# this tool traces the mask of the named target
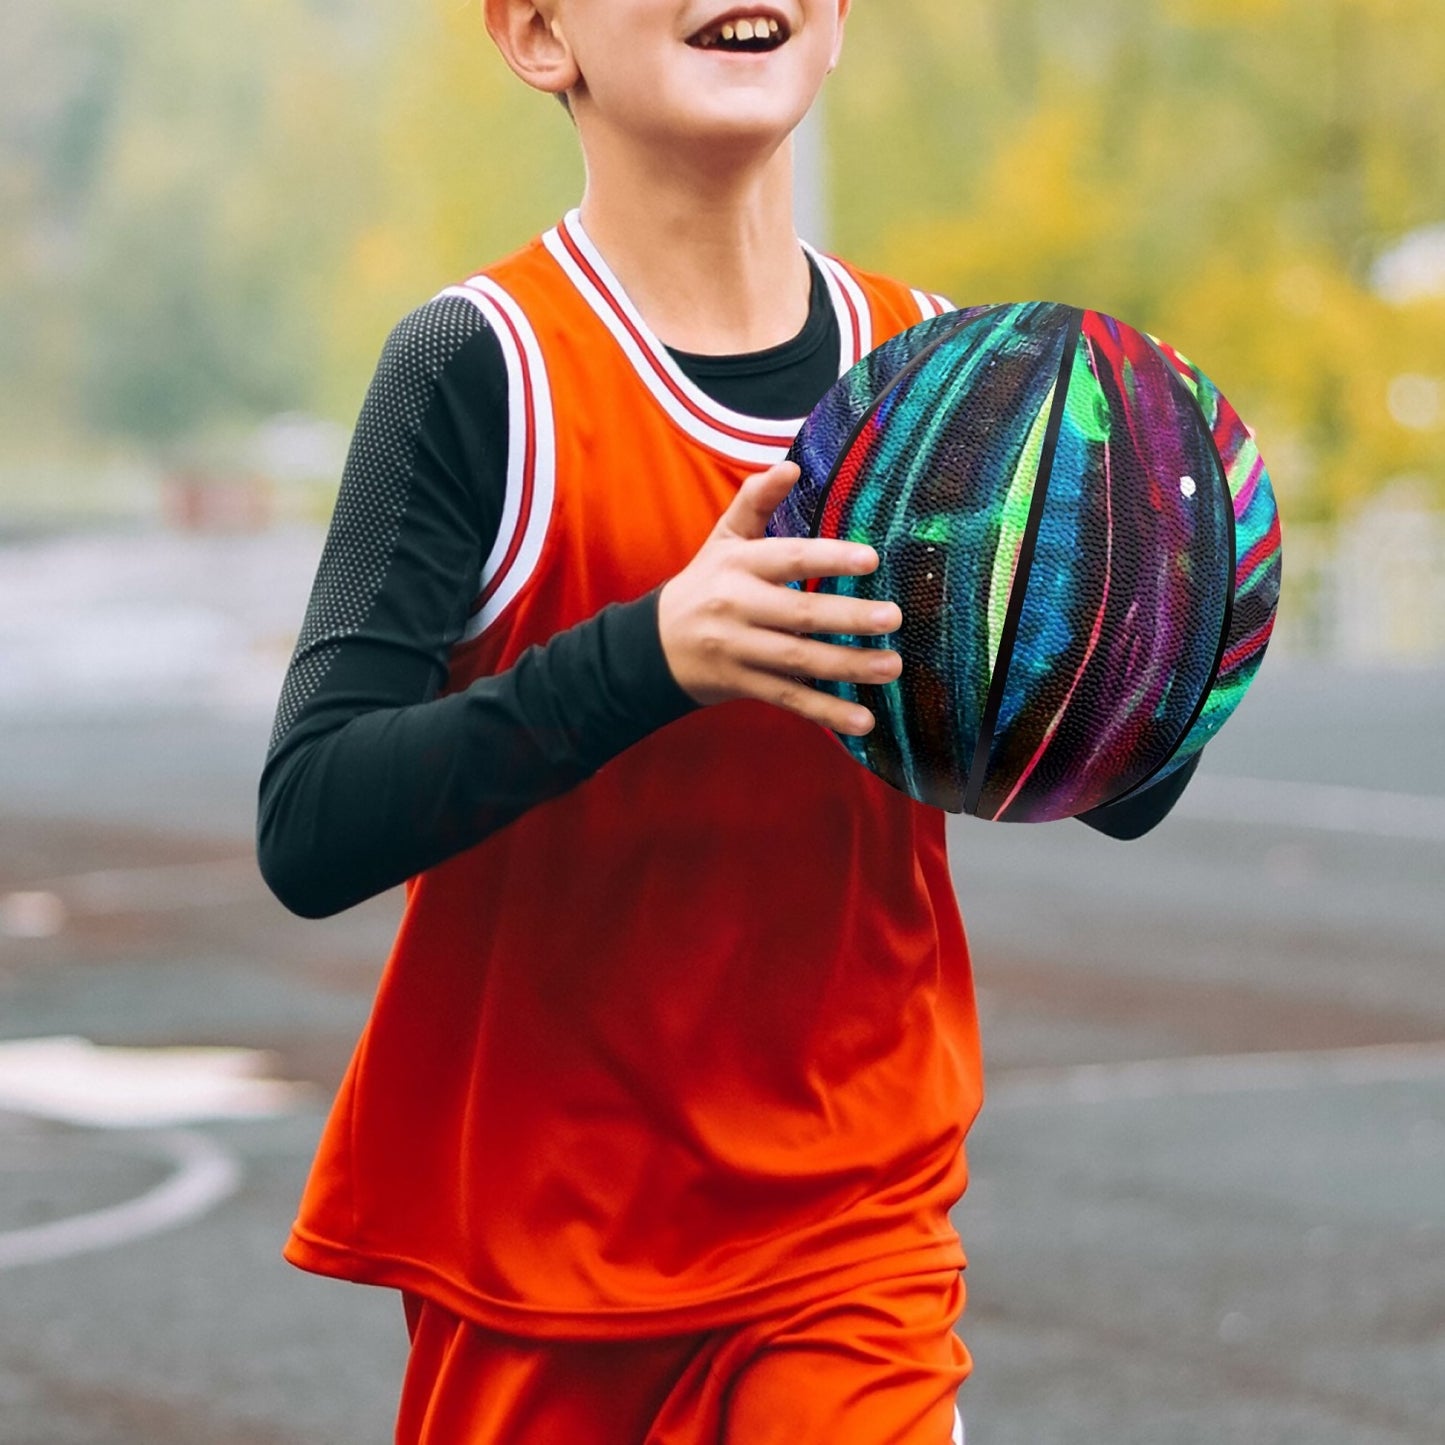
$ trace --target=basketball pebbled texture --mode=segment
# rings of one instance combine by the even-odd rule
[[[1106,315],[1045,301],[972,308],[931,319],[891,339],[843,377],[810,415],[790,453],[801,479],[770,521],[770,535],[841,537],[875,546],[881,566],[867,577],[821,579],[816,590],[899,602],[905,621],[893,637],[836,639],[900,651],[903,674],[889,685],[816,684],[872,710],[878,724],[867,737],[841,739],[852,754],[889,783],[924,803],[1007,821],[1044,821],[1077,815],[1160,779],[1196,754],[1231,714],[1258,669],[1275,616],[1282,565],[1274,494],[1252,436],[1217,388],[1178,352]]]

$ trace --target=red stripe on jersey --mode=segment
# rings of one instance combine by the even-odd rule
[[[675,380],[661,364],[644,337],[573,239],[564,219],[557,227],[557,233],[570,256],[601,294],[610,309],[638,346],[655,375],[660,379],[674,398],[693,416],[715,430],[733,439],[762,446],[777,447],[780,440],[776,435],[764,435],[735,428],[699,407],[677,384]]]
[[[930,293],[914,291],[913,296],[919,307],[920,315],[923,320],[932,319],[943,313],[937,296]]]
[[[519,357],[523,382],[525,446],[522,474],[522,490],[517,521],[508,549],[495,573],[473,605],[469,616],[474,616],[484,608],[504,580],[515,561],[525,538],[532,510],[536,467],[536,416],[534,387],[529,358],[518,330],[503,306],[494,303],[497,312],[510,333]]]
[[[851,364],[855,364],[862,359],[862,328],[859,313],[846,285],[835,277],[838,290],[843,299],[849,315],[852,335]],[[835,258],[829,257],[828,260],[842,272],[846,269]]]

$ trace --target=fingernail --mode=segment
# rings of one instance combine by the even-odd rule
[[[884,605],[874,609],[871,615],[871,623],[877,627],[888,630],[896,630],[900,623],[899,613],[891,606]]]

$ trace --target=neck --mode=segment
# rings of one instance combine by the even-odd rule
[[[583,225],[654,333],[665,345],[700,354],[741,354],[780,345],[795,336],[806,322],[810,287],[809,267],[793,225],[791,141],[765,159],[697,165],[685,159],[639,156],[635,147],[608,143],[607,136],[592,136],[587,144],[587,185],[581,209]]]

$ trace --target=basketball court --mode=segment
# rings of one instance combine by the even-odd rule
[[[1445,895],[1445,672],[1351,671],[1272,657],[1175,815],[1150,838],[1122,845],[1071,823],[1033,828],[955,821],[951,845],[983,1006],[990,1095],[970,1148],[975,1180],[957,1218],[972,1261],[966,1334],[978,1368],[962,1399],[972,1445],[1275,1445],[1438,1445],[1445,1413]],[[9,553],[0,679],[0,1436],[9,1445],[380,1445],[387,1440],[405,1340],[394,1298],[297,1274],[278,1255],[324,1111],[360,1027],[398,909],[395,895],[319,925],[289,918],[268,896],[249,857],[250,810],[290,627],[300,615],[320,539],[286,533],[263,538],[34,543]],[[96,616],[114,645],[95,649]]]

